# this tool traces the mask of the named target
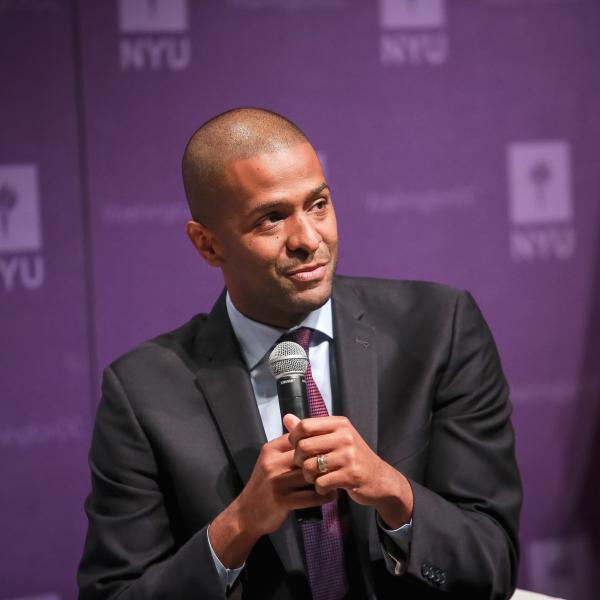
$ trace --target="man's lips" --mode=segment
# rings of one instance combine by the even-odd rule
[[[322,278],[325,273],[327,263],[318,263],[318,264],[302,266],[302,268],[287,272],[286,275],[291,278],[302,282],[313,281]]]

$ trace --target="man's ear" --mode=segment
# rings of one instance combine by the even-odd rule
[[[196,221],[191,220],[186,223],[186,231],[189,238],[196,249],[199,253],[206,261],[210,266],[219,267],[222,265],[223,261],[220,245],[218,241],[210,230],[200,223]]]

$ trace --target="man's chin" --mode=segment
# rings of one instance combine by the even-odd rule
[[[291,299],[295,309],[302,313],[307,314],[319,308],[325,304],[331,296],[332,290],[331,282],[321,282],[321,285],[317,286],[297,292]]]

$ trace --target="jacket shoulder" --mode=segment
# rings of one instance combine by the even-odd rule
[[[364,315],[365,320],[381,335],[402,336],[406,339],[425,341],[429,338],[434,342],[442,337],[449,338],[453,328],[458,307],[465,301],[468,306],[473,302],[468,293],[448,286],[432,282],[411,280],[395,280],[371,278],[340,277],[336,282],[334,298],[350,312],[357,316]]]
[[[163,371],[170,365],[185,366],[190,370],[194,369],[193,355],[195,343],[203,328],[207,318],[207,314],[197,314],[187,322],[173,330],[161,334],[140,344],[114,360],[108,367],[118,374],[132,374],[142,370],[149,371],[156,369]]]
[[[454,305],[460,295],[466,292],[443,284],[428,281],[414,280],[398,280],[368,277],[361,277],[339,276],[336,280],[336,288],[343,295],[351,294],[359,298],[364,302],[371,303],[383,302],[387,303],[391,300],[400,301],[409,305],[417,302],[422,306],[423,302],[434,305]]]

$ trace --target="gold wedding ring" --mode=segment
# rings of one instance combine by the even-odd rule
[[[317,456],[317,464],[319,472],[323,473],[327,473],[328,472],[327,459],[326,455],[320,454],[318,455]]]

